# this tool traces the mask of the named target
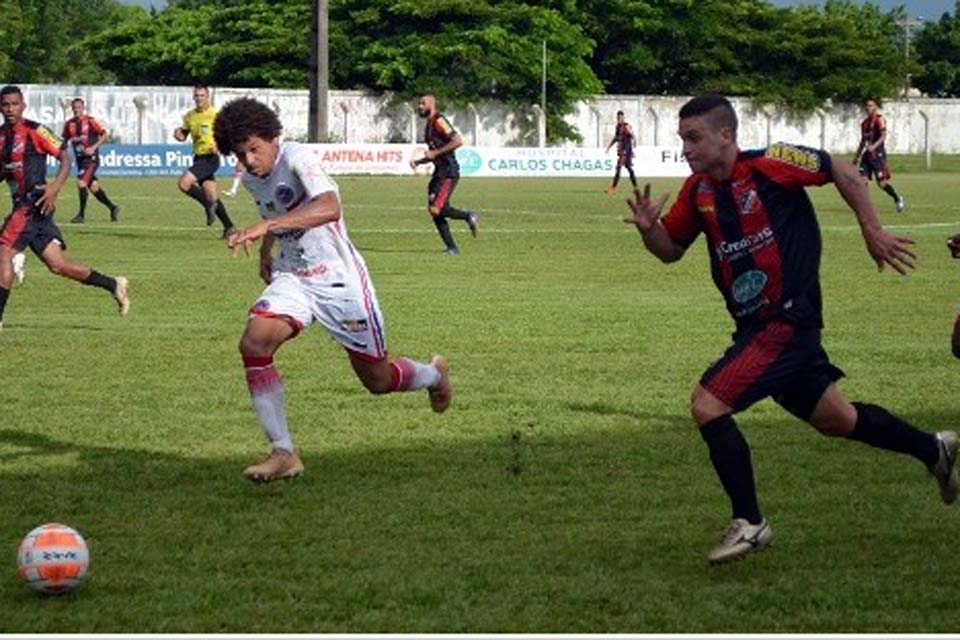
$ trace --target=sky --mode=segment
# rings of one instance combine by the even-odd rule
[[[936,19],[946,12],[953,12],[956,5],[956,0],[871,0],[883,9],[887,10],[904,5],[912,16],[930,19]],[[119,0],[126,4],[136,4],[146,7],[152,5],[159,10],[166,6],[166,0]],[[770,0],[773,4],[781,6],[792,6],[802,4],[822,4],[822,0]]]

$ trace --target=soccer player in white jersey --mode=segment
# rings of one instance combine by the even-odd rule
[[[263,462],[246,468],[243,475],[256,483],[300,475],[304,468],[294,449],[285,414],[284,388],[273,361],[274,353],[282,344],[316,321],[344,348],[359,379],[370,392],[377,394],[427,389],[432,410],[441,414],[451,403],[452,392],[446,359],[436,355],[428,365],[405,358],[388,359],[382,318],[373,286],[363,259],[346,234],[337,186],[321,167],[319,154],[307,145],[280,141],[282,125],[272,109],[251,98],[238,98],[225,105],[215,121],[214,132],[219,150],[234,154],[246,170],[243,182],[258,204],[261,221],[228,238],[231,247],[260,238],[260,275],[268,285],[253,306],[239,346],[255,411],[273,449]],[[274,244],[279,246],[278,256],[273,255]]]

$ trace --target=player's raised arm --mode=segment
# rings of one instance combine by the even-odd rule
[[[908,247],[915,242],[908,238],[895,235],[883,229],[871,202],[867,187],[863,182],[856,167],[851,163],[833,155],[832,162],[832,179],[841,195],[854,212],[856,216],[869,253],[881,271],[886,263],[902,274],[915,267],[914,263],[916,256]]]
[[[660,220],[662,210],[670,194],[664,193],[654,201],[651,197],[651,188],[648,182],[643,190],[635,189],[633,198],[626,200],[632,215],[623,219],[625,223],[634,225],[640,234],[647,249],[663,262],[667,263],[679,260],[684,254],[686,250],[684,246],[674,241]]]

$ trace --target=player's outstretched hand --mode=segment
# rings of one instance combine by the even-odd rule
[[[261,220],[253,225],[229,236],[227,242],[229,248],[233,248],[241,244],[247,243],[262,237],[269,231],[265,220]]]
[[[634,197],[626,201],[633,215],[623,219],[625,223],[635,225],[642,234],[653,228],[660,216],[663,208],[670,194],[665,193],[655,200],[651,200],[651,186],[647,182],[642,191],[638,188],[634,188]]]
[[[52,215],[56,208],[56,201],[58,197],[59,190],[48,184],[35,187],[35,190],[42,191],[42,193],[36,200],[36,205],[42,214],[47,215]]]
[[[885,265],[889,265],[902,275],[915,268],[916,255],[909,247],[915,243],[912,239],[895,235],[883,229],[879,228],[864,235],[868,251],[881,272]]]
[[[951,253],[952,257],[956,259],[960,257],[960,234],[957,234],[947,239],[947,246]]]

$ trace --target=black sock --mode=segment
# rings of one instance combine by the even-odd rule
[[[443,215],[437,215],[433,217],[434,223],[443,241],[448,249],[455,249],[457,246],[452,237],[446,217]]]
[[[225,207],[222,202],[218,199],[215,204],[215,214],[222,224],[225,230],[233,227],[233,223],[229,216]]]
[[[616,188],[618,184],[620,177],[621,171],[619,166],[618,166],[613,179],[611,187]]]
[[[857,411],[857,421],[854,429],[848,438],[887,450],[911,455],[923,463],[929,468],[935,465],[939,457],[939,447],[935,436],[917,429],[890,413],[882,407],[873,404],[854,402],[853,404]]]
[[[700,434],[708,446],[711,461],[722,484],[731,501],[733,517],[745,519],[753,525],[759,524],[762,520],[757,500],[749,446],[739,430],[733,417],[728,414],[712,420],[700,428]]]
[[[195,183],[185,192],[186,195],[194,199],[201,204],[204,208],[206,210],[208,203],[204,195],[203,189],[199,185]]]
[[[104,189],[101,188],[94,193],[94,197],[112,211],[115,207],[115,206],[106,194]]]
[[[79,215],[83,216],[87,205],[88,197],[88,188],[79,188]]]
[[[898,200],[899,198],[898,194],[892,185],[888,183],[883,189],[894,201]]]
[[[108,291],[109,293],[114,294],[116,289],[116,279],[104,275],[92,269],[90,274],[83,282],[83,284],[102,288]]]
[[[0,321],[2,321],[3,315],[7,301],[9,296],[10,290],[2,287],[0,287]]]
[[[635,189],[638,186],[634,171],[632,168],[633,167],[629,167],[627,168],[632,185]]]
[[[441,213],[443,217],[451,219],[466,220],[469,218],[469,214],[463,210],[457,209],[453,207],[448,204],[444,208]]]

